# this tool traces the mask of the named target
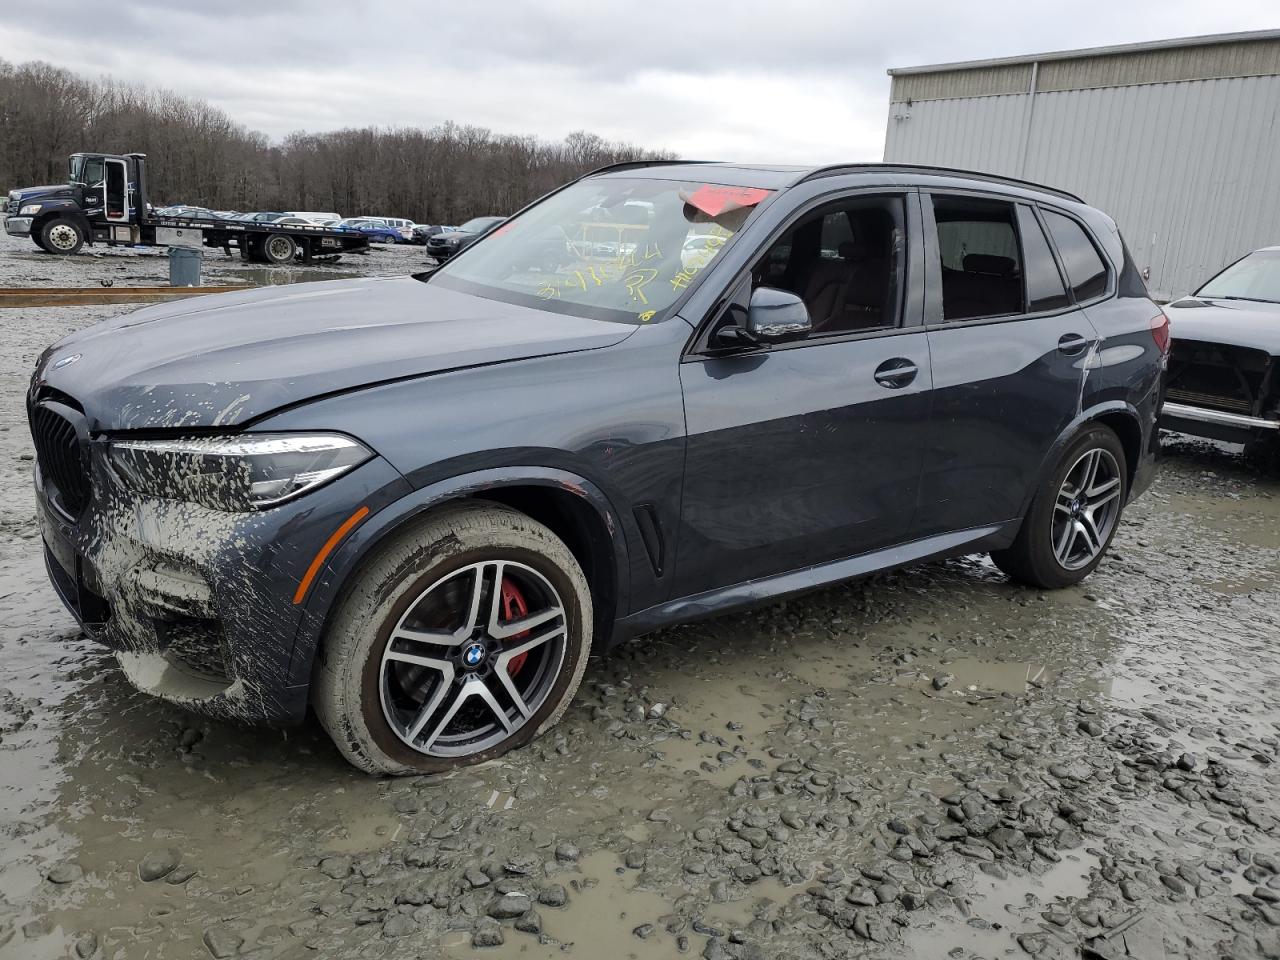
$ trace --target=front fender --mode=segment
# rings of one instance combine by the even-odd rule
[[[32,236],[38,236],[39,232],[48,221],[58,218],[67,218],[76,222],[83,232],[86,244],[92,244],[94,240],[92,225],[81,209],[73,200],[64,200],[42,201],[30,201],[42,203],[42,209],[32,222]]]
[[[289,682],[294,685],[308,684],[317,649],[333,608],[347,583],[387,538],[433,509],[450,502],[506,487],[525,486],[544,486],[566,491],[582,499],[598,514],[610,536],[618,609],[623,610],[629,591],[629,569],[624,538],[619,516],[608,498],[596,484],[568,471],[540,466],[507,466],[476,471],[446,479],[415,490],[370,517],[347,537],[327,561],[306,600],[304,615],[293,644]]]

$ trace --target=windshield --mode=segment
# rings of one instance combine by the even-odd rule
[[[1196,296],[1208,299],[1239,299],[1266,302],[1280,303],[1280,250],[1264,250],[1254,252],[1228,267],[1197,291]]]
[[[469,232],[471,233],[480,232],[499,220],[500,218],[487,217],[473,218],[461,225],[458,229],[461,232]]]
[[[640,323],[660,321],[699,274],[710,265],[770,190],[687,182],[606,177],[583,180],[555,194],[490,233],[460,257],[421,279],[481,296],[571,314],[621,322]],[[694,236],[707,238],[698,251],[684,246]]]

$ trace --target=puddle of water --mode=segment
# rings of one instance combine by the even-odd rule
[[[1020,873],[998,879],[977,871],[971,887],[972,894],[967,917],[955,910],[943,913],[953,922],[936,921],[910,928],[904,934],[904,957],[943,957],[958,948],[980,956],[998,956],[1008,952],[1021,954],[1014,939],[1018,934],[1042,930],[1040,914],[1053,904],[1067,906],[1088,895],[1091,873],[1100,866],[1098,859],[1084,850],[1064,854],[1061,861],[1030,877]]]
[[[355,278],[366,275],[360,271],[338,266],[286,267],[271,266],[273,267],[253,267],[224,272],[225,277],[260,286],[290,284],[317,281]],[[209,272],[215,274],[220,273],[216,269]]]
[[[931,677],[907,675],[895,682],[921,690],[927,695],[943,699],[974,694],[1000,694],[1021,695],[1050,681],[1054,675],[1042,664],[1027,662],[1004,662],[965,657],[942,660],[935,676],[949,674],[953,679],[941,690],[934,690]]]

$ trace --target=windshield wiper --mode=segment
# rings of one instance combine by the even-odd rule
[[[1218,299],[1267,303],[1280,303],[1279,301],[1261,298],[1232,295],[1230,296],[1216,297],[1211,299]]]

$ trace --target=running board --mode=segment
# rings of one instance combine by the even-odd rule
[[[714,590],[653,606],[617,621],[609,645],[665,627],[722,614],[734,610],[780,599],[872,573],[945,557],[962,555],[1007,547],[1014,537],[1021,519],[939,535],[856,556]]]

